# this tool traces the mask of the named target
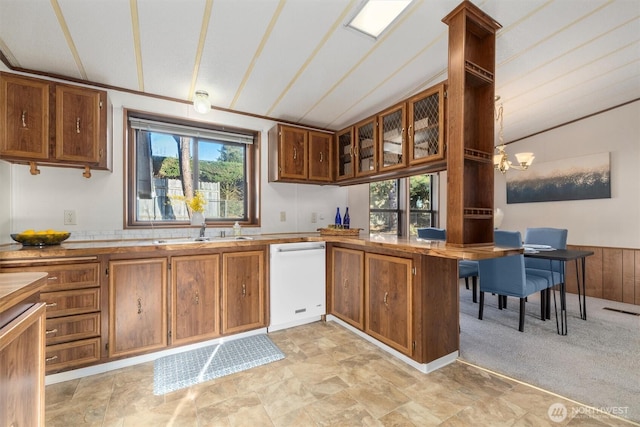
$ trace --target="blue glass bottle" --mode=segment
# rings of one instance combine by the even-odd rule
[[[335,218],[335,225],[337,228],[341,227],[342,223],[339,207],[338,206]]]
[[[347,206],[346,209],[343,220],[343,228],[345,229],[349,229],[350,227],[350,222],[349,209]]]

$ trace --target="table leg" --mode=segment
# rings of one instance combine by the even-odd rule
[[[587,320],[586,305],[586,270],[585,266],[586,262],[586,257],[581,258],[582,282],[583,290],[582,294],[581,317],[583,320]],[[580,284],[579,280],[577,284],[579,290]],[[576,272],[578,269],[578,265],[576,265]],[[578,259],[575,263],[577,264]]]

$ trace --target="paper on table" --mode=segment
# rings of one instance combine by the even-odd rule
[[[556,249],[552,247],[553,246],[538,244],[524,244],[525,250],[528,248],[533,250],[542,251],[552,251]]]

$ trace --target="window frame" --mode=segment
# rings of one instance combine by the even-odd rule
[[[390,179],[396,181],[398,190],[397,199],[397,207],[394,209],[390,208],[376,209],[369,208],[369,229],[371,229],[371,213],[395,213],[398,219],[397,236],[400,237],[404,236],[411,237],[411,214],[414,212],[426,213],[430,215],[430,219],[432,226],[437,227],[438,210],[437,193],[439,173],[429,173],[430,177],[430,209],[426,210],[417,210],[411,209],[410,192],[410,182],[411,176],[400,178]],[[369,183],[369,201],[371,196],[371,183]]]
[[[130,115],[138,118],[182,126],[187,126],[216,131],[253,135],[253,143],[246,146],[245,174],[246,184],[245,204],[246,208],[246,217],[243,221],[235,218],[219,220],[206,219],[206,225],[213,227],[231,227],[237,220],[240,225],[247,227],[260,227],[260,221],[260,162],[260,153],[261,131],[238,128],[200,121],[130,109],[123,109],[124,131],[125,135],[124,194],[124,229],[182,228],[188,228],[192,226],[189,220],[165,220],[158,222],[138,220],[136,212],[137,207],[136,142],[135,130],[129,124]]]

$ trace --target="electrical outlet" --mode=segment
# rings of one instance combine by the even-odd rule
[[[281,211],[280,214],[280,220],[281,222],[285,222],[286,220],[286,213],[285,211]]]
[[[65,210],[64,213],[64,225],[76,225],[76,211],[74,210]]]
[[[311,215],[311,223],[317,223],[317,213],[313,212]]]

